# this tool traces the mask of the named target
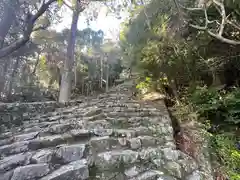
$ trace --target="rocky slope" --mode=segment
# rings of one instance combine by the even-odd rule
[[[14,104],[4,104],[0,105],[1,122],[3,131],[0,136],[0,180],[99,180],[109,180],[113,179],[118,180],[191,180],[212,179],[209,175],[204,175],[207,171],[200,168],[199,163],[192,158],[178,150],[176,148],[173,136],[173,130],[167,110],[163,102],[160,103],[160,107],[157,109],[146,103],[136,101],[131,99],[130,84],[125,83],[114,88],[109,92],[98,97],[88,100],[72,102],[64,106],[53,102],[44,103]]]

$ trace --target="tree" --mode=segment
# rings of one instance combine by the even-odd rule
[[[49,1],[42,0],[41,3],[37,3],[38,7],[39,7],[35,13],[34,13],[30,11],[31,7],[30,5],[27,5],[26,9],[27,13],[25,14],[24,15],[22,20],[24,23],[24,28],[23,30],[22,37],[17,40],[13,42],[12,42],[4,47],[0,48],[0,57],[1,59],[7,56],[18,49],[24,45],[29,41],[31,33],[35,31],[40,29],[44,27],[35,27],[35,24],[38,19],[46,12],[52,3],[56,2],[56,0],[47,0]],[[15,9],[12,3],[13,2],[15,2],[12,0],[8,0],[6,3],[7,8],[4,8],[4,15],[0,22],[1,26],[1,27],[5,27],[0,34],[1,44],[4,44],[5,39],[8,32],[9,32],[10,28],[12,25],[14,18],[16,18],[16,14]],[[16,3],[16,7],[20,7],[20,3]],[[22,1],[25,6],[24,2],[26,1]],[[20,8],[15,8],[18,9]]]
[[[78,0],[74,0],[72,4],[72,6],[69,6],[72,10],[73,11],[71,28],[70,31],[69,35],[66,59],[64,63],[63,72],[61,78],[61,84],[59,96],[59,102],[65,102],[69,100],[71,93],[73,77],[73,71],[72,71],[74,64],[74,57],[75,47],[76,37],[77,27],[79,15],[85,8],[89,3],[89,1],[85,2],[82,4],[81,5],[82,1],[80,3]]]
[[[207,32],[210,36],[219,40],[225,43],[233,45],[240,45],[240,36],[235,32],[240,30],[240,22],[239,24],[240,16],[239,11],[240,5],[239,1],[231,0],[211,0],[213,1],[200,0],[196,1],[198,2],[196,7],[186,7],[182,5],[176,0],[174,1],[178,8],[179,13],[181,14],[185,11],[187,11],[189,18],[190,16],[189,24],[192,28],[203,31]],[[235,40],[231,39],[235,37]]]

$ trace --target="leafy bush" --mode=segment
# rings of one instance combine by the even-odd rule
[[[151,89],[152,85],[152,79],[150,77],[146,77],[144,81],[141,81],[137,84],[136,89],[143,94],[146,93]]]
[[[213,88],[208,88],[205,86],[203,87],[197,87],[195,91],[192,94],[189,99],[195,108],[194,108],[202,119],[204,119],[203,123],[207,124],[209,121],[211,125],[217,127],[212,137],[212,148],[214,152],[212,155],[216,155],[219,163],[223,166],[225,171],[228,175],[231,180],[240,180],[239,166],[240,168],[240,153],[236,146],[237,143],[239,143],[239,137],[236,132],[239,130],[240,118],[240,89],[236,88],[229,92],[223,91],[219,91]]]
[[[195,107],[195,108],[202,118],[203,116],[204,118],[205,119],[210,120],[211,123],[220,126],[218,127],[223,127],[227,124],[234,128],[240,123],[240,89],[236,88],[229,92],[223,91],[219,91],[213,88],[209,88],[205,87],[198,87],[190,97],[190,102],[192,102]]]
[[[231,180],[239,180],[240,178],[240,150],[239,152],[236,148],[236,144],[235,142],[237,141],[236,137],[230,134],[220,134],[213,136],[212,147],[213,151],[214,150],[218,160],[220,163],[220,164],[224,166],[224,169],[228,175]]]

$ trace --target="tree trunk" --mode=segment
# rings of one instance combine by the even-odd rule
[[[100,87],[102,90],[103,86],[103,61],[102,63],[103,60],[101,56],[100,63]]]
[[[40,53],[38,53],[37,59],[34,66],[33,72],[31,73],[33,77],[34,75],[35,77],[35,75],[37,68],[37,67],[39,63],[40,57]]]
[[[109,88],[109,66],[107,61],[106,68],[106,92],[108,92]]]
[[[16,8],[16,6],[14,1],[12,0],[8,0],[7,2],[3,2],[4,6],[3,7],[3,11],[4,9],[3,15],[0,22],[0,50],[3,47],[4,41],[6,37],[6,36],[10,29],[13,23],[16,18],[16,12],[15,14]]]
[[[14,63],[13,67],[13,71],[12,72],[9,80],[9,84],[6,93],[7,91],[7,97],[9,98],[11,95],[13,83],[13,80],[17,73],[17,70],[19,66],[20,58],[18,57]]]
[[[9,60],[4,63],[0,64],[0,96],[1,98],[4,89],[6,77],[7,70],[9,65]]]
[[[212,86],[216,87],[221,85],[220,77],[219,76],[218,72],[213,70],[212,73],[213,79]]]
[[[77,86],[78,79],[77,72],[77,62],[75,59],[74,72],[74,88],[78,87]]]
[[[60,92],[59,97],[59,102],[67,102],[70,98],[72,86],[73,74],[73,70],[74,58],[74,54],[76,35],[77,27],[79,16],[79,11],[75,10],[73,12],[71,29],[70,31],[68,43],[67,52],[67,56],[65,60],[62,77],[61,82]]]

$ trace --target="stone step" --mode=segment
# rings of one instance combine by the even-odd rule
[[[87,160],[77,160],[79,161],[75,161],[63,166],[58,169],[54,171],[50,174],[40,179],[41,180],[65,180],[69,179],[76,180],[85,180],[89,178],[89,172],[88,167],[86,161]]]
[[[119,169],[121,165],[126,164],[124,165],[129,165],[135,163],[137,163],[139,160],[139,156],[138,152],[130,150],[117,150],[113,151],[110,151],[97,154],[97,155],[94,159],[94,164],[99,171],[110,170],[114,170]]]
[[[29,164],[31,165],[21,166],[17,168],[13,171],[13,176],[12,174],[11,180],[27,180],[38,179],[48,174],[51,170],[49,165],[47,164]]]
[[[85,98],[84,102],[79,102],[62,104],[54,103],[52,108],[41,106],[41,112],[35,117],[31,107],[29,114],[26,108],[23,115],[20,111],[18,118],[24,117],[21,125],[6,131],[0,135],[0,180],[86,180],[108,180],[112,179],[119,180],[173,180],[182,179],[189,176],[191,180],[199,176],[191,172],[196,172],[197,168],[195,161],[181,154],[176,148],[173,137],[173,130],[171,125],[171,121],[165,107],[164,102],[155,107],[148,103],[136,101],[131,99],[131,91],[128,86],[123,85],[99,96],[91,98]],[[13,106],[8,109],[13,109],[15,114],[16,110]]]
[[[115,111],[106,113],[108,117],[114,118],[114,117],[118,118],[116,117],[150,117],[148,118],[153,117],[158,117],[164,115],[160,112],[113,112]]]

